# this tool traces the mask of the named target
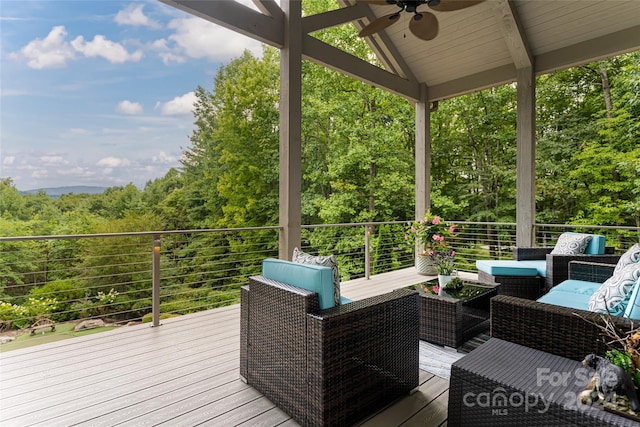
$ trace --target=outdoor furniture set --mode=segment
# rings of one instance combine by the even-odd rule
[[[454,347],[486,327],[489,314],[492,339],[452,365],[449,400],[449,425],[637,425],[634,421],[565,399],[583,390],[585,384],[540,382],[541,372],[571,376],[581,366],[580,361],[589,353],[603,355],[608,349],[598,325],[604,324],[604,316],[589,307],[591,295],[602,293],[602,282],[630,269],[619,265],[637,263],[640,276],[640,244],[621,257],[617,265],[578,261],[568,261],[568,277],[536,301],[500,293],[500,287],[486,287],[487,291],[469,298],[455,298],[432,295],[404,289],[354,302],[340,296],[335,279],[335,262],[327,264],[327,257],[308,257],[301,263],[270,259],[263,261],[262,276],[252,277],[241,290],[241,377],[302,425],[350,425],[415,389],[418,384],[418,338]],[[625,285],[624,301],[604,301],[618,316],[609,316],[611,323],[623,330],[640,325],[640,311],[640,277],[634,276],[635,283]],[[508,399],[514,396],[537,398],[534,406],[517,405]],[[484,405],[477,396],[497,400],[501,405]],[[549,273],[549,260],[554,258],[546,255],[545,273]],[[556,281],[558,272],[551,272]]]
[[[479,426],[520,425],[587,425],[638,426],[637,421],[578,402],[578,394],[585,389],[594,371],[579,364],[587,354],[605,355],[611,346],[621,346],[604,337],[602,327],[608,322],[612,327],[624,332],[640,327],[640,245],[636,244],[623,255],[616,265],[575,261],[569,262],[569,279],[559,284],[537,301],[500,294],[491,300],[491,340],[452,365],[449,400],[448,424],[452,426],[467,425]],[[597,307],[598,301],[608,303],[605,311]],[[621,291],[624,295],[616,296],[613,291]],[[602,300],[598,298],[599,293],[606,296]]]

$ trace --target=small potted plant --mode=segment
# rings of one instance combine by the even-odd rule
[[[416,266],[419,274],[430,275],[440,274],[434,262],[434,254],[449,248],[447,239],[454,235],[457,229],[455,225],[447,223],[439,216],[427,212],[421,220],[410,223],[405,233],[405,240],[415,246]]]

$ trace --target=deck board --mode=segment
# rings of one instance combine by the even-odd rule
[[[275,426],[291,427],[298,424],[254,389],[239,380],[239,305],[235,305],[165,320],[160,327],[153,328],[146,324],[118,328],[108,332],[54,342],[28,348],[0,353],[0,426],[112,426],[119,425],[154,426],[158,425]],[[437,426],[446,424],[446,412],[448,381],[421,370],[419,390],[360,423],[366,427],[404,425]],[[342,295],[357,300],[424,281],[429,277],[418,275],[413,268],[342,283]]]

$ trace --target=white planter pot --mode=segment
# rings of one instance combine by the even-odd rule
[[[453,276],[451,275],[446,275],[438,274],[439,291],[439,295],[442,295],[443,290],[446,285],[452,280]]]

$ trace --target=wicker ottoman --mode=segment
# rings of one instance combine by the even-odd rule
[[[579,362],[495,338],[490,340],[452,365],[449,394],[448,426],[485,426],[489,427],[506,426],[638,426],[637,422],[578,402],[578,395],[584,388],[594,372]]]

